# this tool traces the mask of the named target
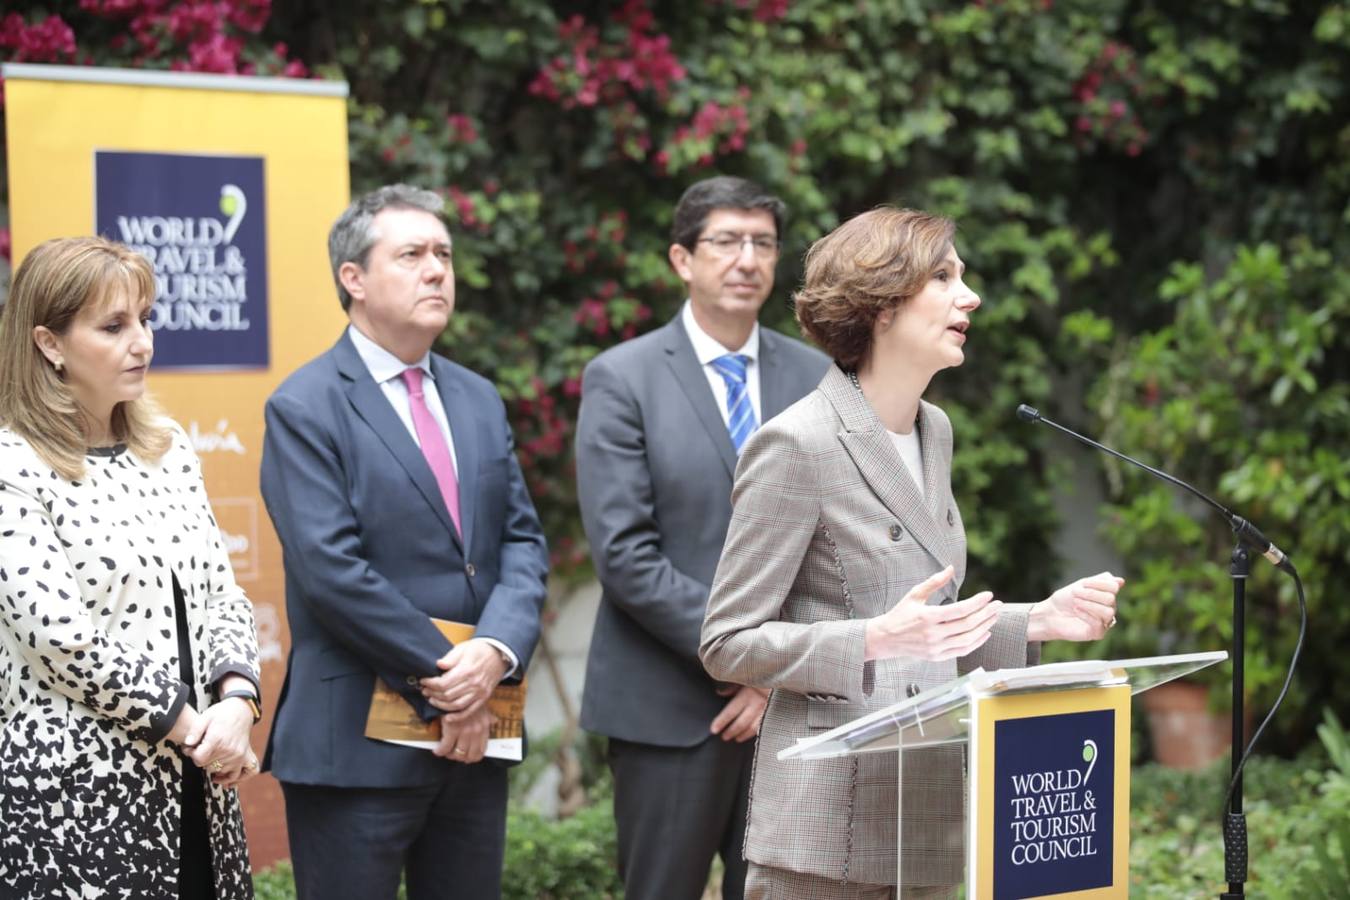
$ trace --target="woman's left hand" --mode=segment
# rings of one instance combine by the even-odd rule
[[[1079,579],[1055,591],[1051,596],[1032,607],[1028,624],[1028,640],[1042,641],[1059,639],[1074,641],[1099,640],[1116,621],[1116,596],[1125,580],[1106,571],[1095,575]]]
[[[249,743],[249,736],[253,723],[252,709],[241,698],[227,698],[207,708],[201,715],[193,733],[188,735],[184,745],[194,763],[207,772],[216,784],[231,788],[258,773],[258,763]]]

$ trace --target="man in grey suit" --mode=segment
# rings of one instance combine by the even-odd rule
[[[621,871],[627,900],[696,900],[702,895],[714,855],[724,860],[723,898],[740,900],[746,870],[742,855],[753,744],[765,708],[766,693],[713,681],[705,672],[696,652],[710,588],[730,519],[732,481],[739,449],[754,429],[815,388],[829,363],[825,355],[757,323],[758,312],[773,289],[785,204],[745,179],[720,177],[696,183],[685,192],[675,210],[669,261],[686,285],[689,299],[669,325],[600,354],[585,370],[576,445],[578,491],[584,525],[603,592],[588,656],[581,722],[587,730],[608,736]]]

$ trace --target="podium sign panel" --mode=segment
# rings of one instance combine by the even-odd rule
[[[969,896],[977,900],[1016,900],[1044,897],[1102,900],[1127,897],[1130,709],[1130,686],[1124,684],[1110,687],[1038,692],[980,698],[974,705],[971,738],[972,761],[968,853]]]

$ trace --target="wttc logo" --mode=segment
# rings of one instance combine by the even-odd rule
[[[156,368],[249,368],[266,366],[268,362],[265,217],[263,207],[263,162],[261,158],[113,152],[96,152],[96,227],[101,234],[126,243],[149,260],[155,272],[156,296],[150,322],[156,333]]]
[[[1012,775],[1014,795],[1011,801],[1014,811],[1011,825],[1015,835],[1010,860],[1016,865],[1095,855],[1101,850],[1095,842],[1097,827],[1096,799],[1088,784],[1097,756],[1096,741],[1083,740],[1082,755],[1087,767]]]
[[[1112,883],[1114,818],[1114,713],[1111,709],[1059,715],[1002,720],[995,724],[995,898],[1020,898],[1102,887]]]

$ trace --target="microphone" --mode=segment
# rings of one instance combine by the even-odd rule
[[[1290,574],[1296,574],[1292,563],[1286,554],[1264,535],[1253,523],[1231,511],[1215,500],[1184,481],[1084,436],[1042,416],[1037,409],[1026,404],[1020,404],[1016,411],[1018,418],[1025,422],[1045,424],[1083,443],[1142,469],[1159,478],[1184,489],[1218,511],[1224,516],[1240,541],[1258,552],[1279,569]]]

